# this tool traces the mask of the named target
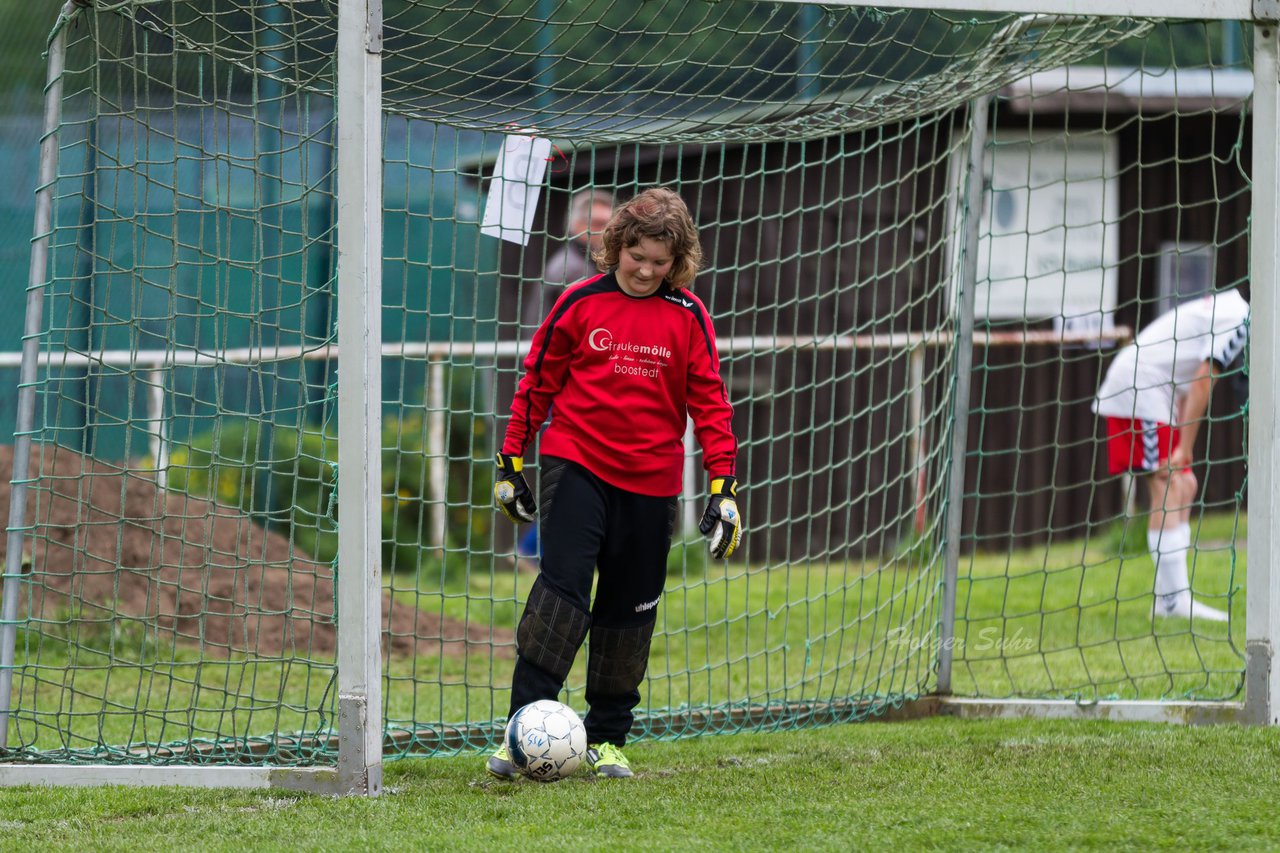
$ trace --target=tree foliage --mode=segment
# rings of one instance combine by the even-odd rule
[[[62,5],[62,0],[0,0],[0,21],[4,22],[0,34],[0,104],[8,104],[7,110],[25,109],[32,104],[37,104],[46,79],[45,45]]]
[[[474,0],[464,3],[417,0],[385,0],[387,92],[500,103],[573,93],[622,102],[642,96],[673,97],[699,92],[746,101],[773,100],[797,92],[837,91],[875,82],[902,82],[946,67],[953,57],[979,52],[1001,20],[961,13],[710,0],[615,2],[608,0]],[[146,65],[150,74],[188,89],[216,87],[252,97],[254,68],[289,67],[289,77],[305,82],[326,71],[334,50],[333,0],[252,0],[175,1],[134,6],[133,21],[101,19],[94,32],[118,63]],[[62,0],[0,0],[0,17],[5,23],[0,61],[0,98],[9,103],[37,100],[45,79],[44,47]],[[1248,48],[1228,25],[1209,22],[1161,24],[1145,39],[1127,41],[1097,55],[1095,62],[1158,67],[1206,65],[1223,61],[1224,34],[1231,34],[1236,53]],[[206,48],[237,59],[223,68],[221,80],[209,81]],[[175,51],[174,32],[197,49]]]

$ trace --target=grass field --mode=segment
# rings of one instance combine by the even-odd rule
[[[18,850],[445,850],[449,851],[594,850],[1109,849],[1276,849],[1280,844],[1274,804],[1280,787],[1280,731],[1231,726],[1196,728],[1135,724],[934,719],[908,723],[862,723],[784,733],[748,734],[633,746],[629,751],[637,778],[607,782],[580,775],[553,785],[485,779],[477,755],[404,761],[387,765],[387,795],[373,801],[253,792],[215,792],[169,789],[15,789],[0,791],[0,848]]]
[[[1230,625],[1150,620],[1152,563],[1145,554],[1127,557],[1116,536],[1104,535],[1017,552],[976,554],[963,560],[959,585],[953,689],[960,696],[1238,700],[1243,677],[1243,520],[1224,513],[1202,523],[1193,581],[1197,594],[1236,616]],[[673,573],[660,611],[642,712],[659,716],[696,709],[838,701],[896,701],[930,691],[934,676],[941,569],[936,555],[916,553],[897,560],[760,567],[728,566]],[[159,743],[217,736],[247,738],[271,732],[327,732],[334,696],[331,660],[202,657],[197,648],[165,643],[121,619],[115,623],[49,625],[44,636],[25,634],[19,645],[18,712],[11,726],[10,743],[43,749],[93,749],[100,745]],[[385,666],[384,690],[388,719],[399,729],[428,729],[459,724],[486,726],[505,716],[512,659],[510,645],[491,654],[483,645],[468,655],[392,657]],[[462,584],[442,590],[416,586],[410,577],[390,576],[396,602],[466,623],[511,630],[532,577],[525,573],[479,571]],[[567,701],[581,707],[585,655],[579,655]]]
[[[1144,521],[1136,518],[1125,532],[1115,528],[1087,541],[1072,541],[1006,554],[978,554],[962,567],[958,593],[956,668],[952,685],[957,694],[1004,698],[1012,696],[1082,699],[1183,699],[1222,700],[1239,698],[1243,672],[1246,526],[1244,516],[1221,512],[1196,520],[1192,533],[1197,546],[1190,577],[1196,597],[1234,616],[1230,624],[1151,619],[1153,567],[1146,550]]]
[[[1280,791],[1280,731],[1226,726],[1194,729],[1135,724],[940,719],[637,742],[628,748],[638,778],[615,784],[580,775],[553,786],[486,778],[478,752],[405,759],[386,764],[386,796],[372,802],[273,793],[119,789],[0,789],[0,849],[374,849],[419,850],[620,849],[651,850],[933,848],[1275,849],[1280,843],[1273,802]],[[1150,622],[1151,562],[1142,554],[1129,557],[1118,533],[1012,553],[979,553],[963,560],[959,589],[954,683],[958,695],[1239,699],[1244,597],[1243,522],[1229,514],[1202,523],[1193,581],[1197,594],[1234,613],[1229,626]],[[921,551],[889,563],[704,569],[673,574],[663,603],[643,710],[660,713],[732,703],[905,696],[929,690],[937,644],[938,565]],[[167,647],[143,633],[69,625],[49,641],[28,637],[25,695],[38,695],[40,714],[22,712],[10,741],[76,748],[224,734],[245,736],[322,724],[331,668],[328,661],[201,660],[195,650]],[[402,725],[431,726],[444,721],[489,722],[504,715],[510,657],[477,654],[392,659],[384,682],[389,719]],[[463,585],[437,591],[391,577],[396,601],[476,624],[512,628],[529,576],[479,572]],[[574,672],[569,701],[581,705],[581,671]]]

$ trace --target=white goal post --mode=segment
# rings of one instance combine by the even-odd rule
[[[336,99],[337,251],[337,411],[342,440],[337,461],[339,538],[337,565],[337,763],[331,767],[83,765],[0,762],[0,786],[20,784],[84,785],[103,784],[268,787],[324,793],[375,796],[381,792],[384,737],[382,725],[382,459],[383,135],[383,0],[332,0],[337,9]],[[1251,388],[1248,453],[1249,519],[1244,700],[1240,702],[1182,702],[965,699],[949,696],[963,496],[968,384],[974,341],[973,281],[976,277],[978,222],[974,215],[961,233],[965,282],[957,325],[956,427],[948,479],[949,506],[936,695],[919,699],[918,715],[1069,717],[1203,723],[1280,724],[1280,663],[1275,660],[1280,627],[1280,400],[1273,382],[1255,382]],[[1212,19],[1253,21],[1252,234],[1280,234],[1280,0],[898,0],[895,7],[976,12]],[[59,148],[57,136],[67,26],[58,27],[48,51],[49,75],[19,400],[14,479],[0,617],[0,753],[7,747],[27,505],[25,488],[36,404],[36,371],[42,357],[38,345]],[[1254,239],[1250,247],[1252,369],[1263,377],[1280,376],[1280,353],[1272,330],[1280,328],[1280,240]],[[970,175],[981,169],[987,101],[980,99],[974,105]],[[970,181],[967,206],[981,209],[981,181]],[[823,5],[875,8],[881,3],[834,0]],[[81,4],[68,0],[61,15],[71,19]]]
[[[342,529],[337,577],[339,651],[338,656],[338,760],[336,768],[81,766],[0,764],[0,784],[118,784],[271,787],[335,794],[379,795],[382,787],[381,658],[382,591],[380,554],[381,412],[382,122],[381,90],[382,0],[337,0],[337,86],[338,280],[338,333],[348,354],[339,361],[339,422],[343,435],[338,466],[342,484],[337,512]],[[44,136],[28,311],[14,480],[26,480],[22,443],[29,449],[35,402],[34,385],[48,238],[51,230],[53,185],[57,172],[57,133],[67,28],[60,25],[49,49],[49,79]],[[21,529],[26,517],[21,485],[13,496],[3,598],[4,623],[0,631],[0,703],[0,748],[7,734],[18,604],[17,584],[22,575]],[[79,3],[68,0],[61,13],[63,19],[73,16]]]

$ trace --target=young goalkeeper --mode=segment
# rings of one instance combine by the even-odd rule
[[[497,462],[494,503],[514,523],[532,522],[539,509],[523,475],[523,457],[550,411],[552,418],[540,442],[542,571],[532,586],[517,631],[517,659],[512,681],[510,712],[538,699],[557,699],[579,648],[590,633],[586,690],[587,762],[596,775],[617,778],[633,775],[622,752],[645,675],[682,485],[685,423],[691,416],[710,480],[710,498],[700,524],[715,558],[729,557],[740,545],[743,524],[736,504],[736,443],[711,320],[701,302],[686,289],[702,262],[698,234],[687,208],[675,191],[649,188],[613,211],[595,259],[603,273],[566,288],[533,338]],[[487,760],[488,773],[509,779],[517,775],[504,743]]]
[[[1228,614],[1193,599],[1188,578],[1187,554],[1191,546],[1190,516],[1198,485],[1191,467],[1195,441],[1208,409],[1213,381],[1235,361],[1247,343],[1249,306],[1236,290],[1232,289],[1183,303],[1154,320],[1115,357],[1096,396],[1092,410],[1106,419],[1111,474],[1130,472],[1144,476],[1151,509],[1147,537],[1155,568],[1153,616],[1226,622]]]

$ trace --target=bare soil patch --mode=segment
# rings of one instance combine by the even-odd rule
[[[333,569],[294,553],[288,538],[260,527],[236,510],[159,489],[150,476],[98,461],[62,447],[36,445],[31,466],[41,471],[28,492],[27,519],[35,528],[25,541],[30,564],[30,593],[24,596],[25,616],[105,622],[120,617],[142,620],[216,655],[250,653],[267,658],[332,656],[336,649]],[[464,623],[396,602],[383,594],[383,650],[398,655],[489,653],[510,656],[513,642],[511,630]],[[13,462],[13,446],[0,446],[0,513],[8,520]],[[8,538],[0,535],[0,560],[5,556]]]

